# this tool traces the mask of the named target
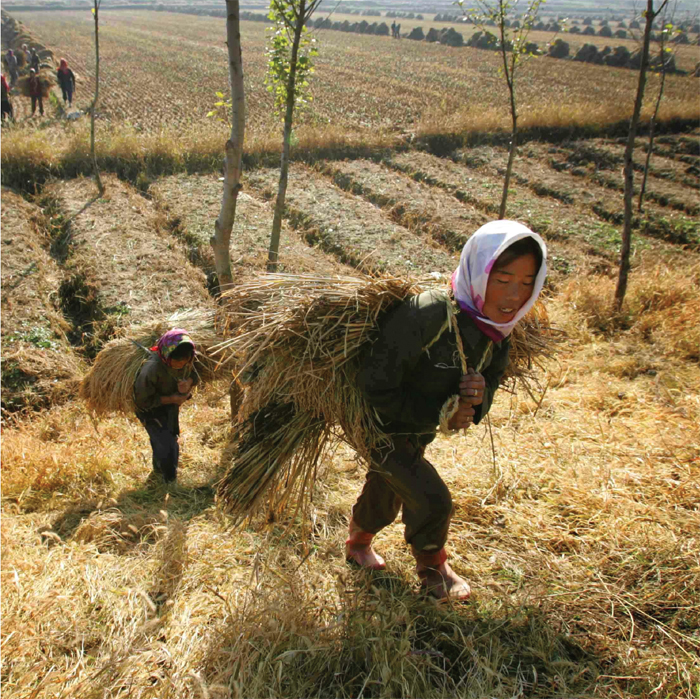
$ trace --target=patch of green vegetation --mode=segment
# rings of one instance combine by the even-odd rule
[[[12,333],[7,337],[6,342],[13,343],[22,341],[33,345],[38,348],[45,349],[58,349],[59,346],[52,331],[48,327],[38,326],[27,327],[24,323],[22,327],[27,329],[18,330]]]
[[[542,215],[535,214],[527,218],[530,229],[541,235],[543,234],[547,234],[557,239],[568,237],[564,234],[563,236],[558,228],[554,236],[550,235],[553,221],[550,217]]]
[[[566,275],[570,273],[572,267],[572,263],[568,260],[564,258],[554,255],[550,255],[548,258],[548,266],[562,274]]]
[[[12,360],[7,361],[3,359],[1,366],[1,382],[4,390],[15,391],[23,389],[27,383],[29,378],[26,373],[20,369],[18,363]]]
[[[619,255],[622,242],[620,230],[614,226],[607,223],[601,223],[595,226],[586,230],[583,235],[587,242],[599,252],[608,255]],[[633,235],[631,243],[631,254],[634,255],[640,251],[651,247],[649,242],[638,236]]]
[[[132,309],[126,302],[120,301],[119,303],[113,306],[106,307],[102,310],[106,315],[117,316],[115,317],[120,318],[130,314]]]
[[[69,255],[72,242],[72,238],[69,220],[62,208],[59,200],[56,196],[49,194],[45,194],[38,199],[37,203],[40,207],[44,215],[45,229],[50,241],[50,252],[53,257],[60,262],[65,262]]]
[[[688,246],[694,250],[700,249],[700,223],[696,220],[683,217],[672,218],[648,216],[641,220],[640,227],[643,233],[647,235],[674,243]]]

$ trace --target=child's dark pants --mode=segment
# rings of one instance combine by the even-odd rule
[[[374,453],[372,466],[368,472],[363,490],[353,509],[353,519],[361,529],[374,534],[394,521],[402,507],[402,520],[405,525],[405,540],[419,551],[442,549],[446,541],[453,510],[450,492],[432,465],[423,456],[425,448],[416,435],[397,435],[392,438],[393,449],[387,448]]]
[[[38,102],[40,113],[43,117],[44,111],[43,102],[43,98],[40,94],[40,96],[32,96],[31,101],[32,115],[35,113],[37,104]]]
[[[145,412],[138,415],[149,436],[153,453],[152,462],[154,472],[162,476],[165,482],[172,482],[176,480],[179,455],[179,445],[178,441],[179,431],[179,406],[173,405],[163,406],[156,411]]]

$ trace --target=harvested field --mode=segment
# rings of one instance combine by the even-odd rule
[[[295,165],[290,171],[287,199],[288,219],[297,230],[301,231],[307,243],[335,256],[339,261],[367,270],[378,270],[396,274],[422,270],[446,272],[454,266],[456,257],[425,235],[417,234],[395,224],[378,210],[361,199],[345,192],[321,179],[309,168]],[[262,198],[270,198],[276,194],[278,175],[277,170],[259,170],[249,174],[248,183]]]
[[[495,52],[362,35],[322,30],[315,32],[321,48],[311,86],[315,97],[306,119],[317,130],[322,127],[405,132],[459,130],[489,130],[507,126],[507,91],[497,73],[500,59]],[[150,12],[105,9],[101,14],[101,115],[104,120],[127,121],[138,128],[159,130],[166,121],[169,127],[181,130],[203,119],[215,100],[215,92],[227,87],[224,21],[218,18]],[[617,122],[631,114],[637,72],[545,58],[528,62],[521,77],[522,125],[560,126]],[[91,17],[76,11],[51,12],[34,11],[13,13],[58,56],[65,56],[83,78],[77,97],[79,104],[85,104],[94,89],[91,80],[94,70]],[[241,23],[246,87],[248,101],[247,128],[251,138],[274,129],[271,96],[263,86],[265,25],[256,21]],[[668,76],[661,118],[698,116],[698,107],[689,88],[689,77]],[[700,56],[698,47],[687,47],[691,54]]]
[[[425,185],[374,162],[365,160],[349,161],[323,161],[317,168],[332,179],[333,183],[342,189],[357,195],[386,211],[391,219],[415,233],[427,235],[453,252],[460,252],[468,237],[488,219],[485,214],[469,204],[462,205],[453,197],[437,188]]]
[[[540,190],[543,196],[538,196],[525,178],[518,181],[518,174],[527,158],[522,158],[513,165],[515,175],[509,196],[507,210],[508,217],[521,221],[547,238],[552,245],[555,268],[559,259],[564,269],[585,269],[593,262],[599,271],[611,271],[618,258],[620,242],[619,221],[616,217],[603,218],[606,208],[594,209],[596,201],[587,191],[567,195],[565,177],[557,187],[558,197],[552,197],[550,191]],[[461,201],[470,203],[493,216],[497,214],[502,190],[502,181],[494,174],[505,171],[498,169],[499,160],[504,163],[507,158],[504,151],[485,146],[465,151],[461,163],[420,152],[401,153],[385,161],[387,165],[407,174],[419,181],[426,182],[450,192]],[[650,236],[635,234],[633,242],[633,255],[646,251],[678,250],[680,246],[665,246],[656,240],[667,237],[673,242],[682,242],[653,231]],[[667,216],[672,220],[688,221],[691,227],[695,222],[670,211]],[[622,201],[609,198],[611,208],[616,213],[622,210]],[[557,241],[565,241],[565,248],[557,247]],[[576,206],[577,200],[587,203]],[[608,199],[610,193],[601,189]]]
[[[537,195],[570,205],[571,209],[592,212],[603,222],[619,225],[623,222],[623,208],[621,198],[624,188],[622,169],[622,156],[610,148],[597,150],[598,140],[583,143],[565,144],[558,147],[546,146],[537,143],[523,147],[513,169],[513,181],[518,187],[517,191],[527,188]],[[697,215],[700,211],[700,193],[681,182],[668,182],[652,176],[647,183],[644,214],[635,225],[647,235],[695,246],[700,245],[700,225],[697,221]],[[456,151],[452,156],[456,161],[463,163],[470,169],[487,176],[495,171],[505,173],[508,157],[507,148],[484,146]],[[637,173],[635,192],[638,196],[641,173]],[[635,216],[638,216],[636,195],[633,200]],[[644,162],[644,154],[639,152],[639,161]],[[562,165],[562,155],[569,167]],[[581,179],[588,178],[584,188]],[[616,143],[617,148],[621,150],[625,147]]]
[[[213,254],[209,245],[209,239],[213,233],[213,222],[218,218],[221,202],[221,184],[217,177],[177,175],[159,180],[150,187],[149,192],[159,210],[163,212],[171,229],[187,246],[192,260],[210,274],[214,269]],[[264,201],[243,191],[237,199],[236,220],[231,240],[230,253],[234,275],[265,271],[267,263],[270,233],[272,226],[274,201]],[[310,248],[302,241],[297,233],[285,224],[281,231],[279,272],[293,271],[297,273],[312,271],[323,274],[343,274],[350,271],[331,256],[316,248]]]
[[[43,211],[3,187],[2,197],[2,411],[26,407],[33,408],[46,407],[75,397],[83,364],[75,354],[66,337],[69,327],[56,303],[62,278],[61,270],[48,252],[50,241],[43,228]]]
[[[113,176],[104,178],[106,194],[97,199],[94,182],[84,179],[56,183],[45,190],[46,195],[59,203],[64,217],[71,220],[65,233],[66,277],[61,292],[65,313],[71,317],[81,333],[80,344],[89,344],[95,349],[120,326],[166,317],[179,310],[205,306],[209,303],[204,274],[189,262],[178,243],[165,232],[160,230],[152,202]],[[92,336],[88,341],[85,332]]]
[[[1,484],[2,693],[10,699],[266,699],[274,697],[522,699],[697,699],[700,695],[700,442],[700,252],[696,241],[700,172],[698,132],[671,132],[670,117],[700,117],[690,78],[672,78],[649,181],[647,215],[658,228],[634,230],[630,284],[622,313],[611,311],[618,259],[622,143],[611,125],[629,116],[637,73],[538,58],[522,71],[522,125],[538,127],[542,141],[523,140],[515,166],[507,213],[543,234],[551,254],[546,303],[551,320],[567,336],[539,376],[541,391],[533,397],[499,391],[487,424],[432,443],[426,453],[451,489],[455,508],[448,546],[451,564],[474,588],[469,604],[441,607],[420,596],[412,559],[399,521],[379,532],[375,543],[389,567],[378,575],[352,569],[343,560],[348,518],[366,474],[351,450],[341,445],[320,464],[309,520],[254,521],[235,530],[214,500],[234,428],[226,385],[203,385],[182,408],[178,486],[167,488],[146,483],[152,460],[147,434],[136,421],[110,417],[95,422],[82,405],[30,384],[48,409],[15,416],[3,423]],[[3,127],[3,175],[37,196],[33,205],[9,191],[2,192],[2,299],[3,405],[6,361],[18,345],[28,357],[91,357],[114,333],[185,307],[214,307],[206,288],[213,268],[209,240],[220,205],[224,126],[202,118],[226,81],[223,19],[126,10],[102,12],[104,104],[98,118],[98,156],[108,192],[97,200],[91,180],[46,181],[51,174],[91,171],[84,126],[50,119]],[[283,271],[346,274],[358,267],[420,276],[453,271],[462,239],[497,212],[505,163],[505,91],[495,53],[336,32],[316,32],[322,49],[312,83],[315,99],[295,132],[280,263]],[[265,168],[282,140],[262,83],[264,24],[243,23],[248,114],[245,173],[230,250],[236,281],[264,270],[279,171]],[[78,105],[86,105],[91,91],[92,27],[89,12],[18,12],[30,31],[79,73]],[[61,387],[64,365],[45,364],[47,380]],[[639,139],[634,160],[644,162],[644,139]]]

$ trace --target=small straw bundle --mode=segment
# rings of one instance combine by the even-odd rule
[[[114,413],[132,415],[135,410],[133,391],[135,381],[144,363],[150,355],[150,349],[163,334],[173,327],[185,327],[196,346],[196,358],[193,369],[204,380],[222,377],[226,373],[230,376],[232,372],[232,356],[225,354],[213,359],[209,350],[212,346],[221,342],[221,336],[216,333],[214,312],[189,311],[175,314],[166,319],[128,329],[125,335],[109,342],[98,354],[93,365],[81,381],[79,394],[93,413],[98,416]]]
[[[273,519],[290,502],[295,501],[295,513],[308,505],[319,460],[338,439],[350,444],[366,462],[371,451],[387,441],[372,409],[355,382],[363,351],[376,334],[385,313],[425,287],[419,281],[388,277],[325,277],[274,274],[255,279],[224,294],[224,333],[232,336],[213,351],[233,351],[238,358],[246,390],[238,415],[239,427],[223,460],[230,466],[217,487],[219,503],[239,523],[264,508],[267,500],[268,518]],[[543,308],[536,314],[537,322],[521,331],[516,340],[512,377],[526,377],[533,360],[547,349],[544,331],[547,316]]]
[[[539,402],[535,395],[536,391],[542,392],[542,388],[534,370],[536,368],[543,372],[545,360],[552,360],[554,347],[563,341],[566,333],[551,326],[545,303],[539,299],[534,306],[521,321],[515,327],[510,336],[509,364],[502,379],[502,383],[508,382],[517,383],[524,388],[530,397]]]

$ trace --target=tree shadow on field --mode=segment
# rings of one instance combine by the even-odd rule
[[[270,576],[269,583],[223,601],[222,622],[213,635],[200,676],[207,686],[228,687],[231,696],[262,697],[304,696],[309,697],[458,697],[509,696],[532,697],[592,696],[601,689],[599,676],[611,667],[561,630],[559,622],[538,607],[512,607],[507,599],[497,612],[476,600],[463,604],[440,604],[415,592],[414,582],[394,573],[369,574],[362,572],[335,580],[336,594],[320,594],[317,585],[279,575]]]

